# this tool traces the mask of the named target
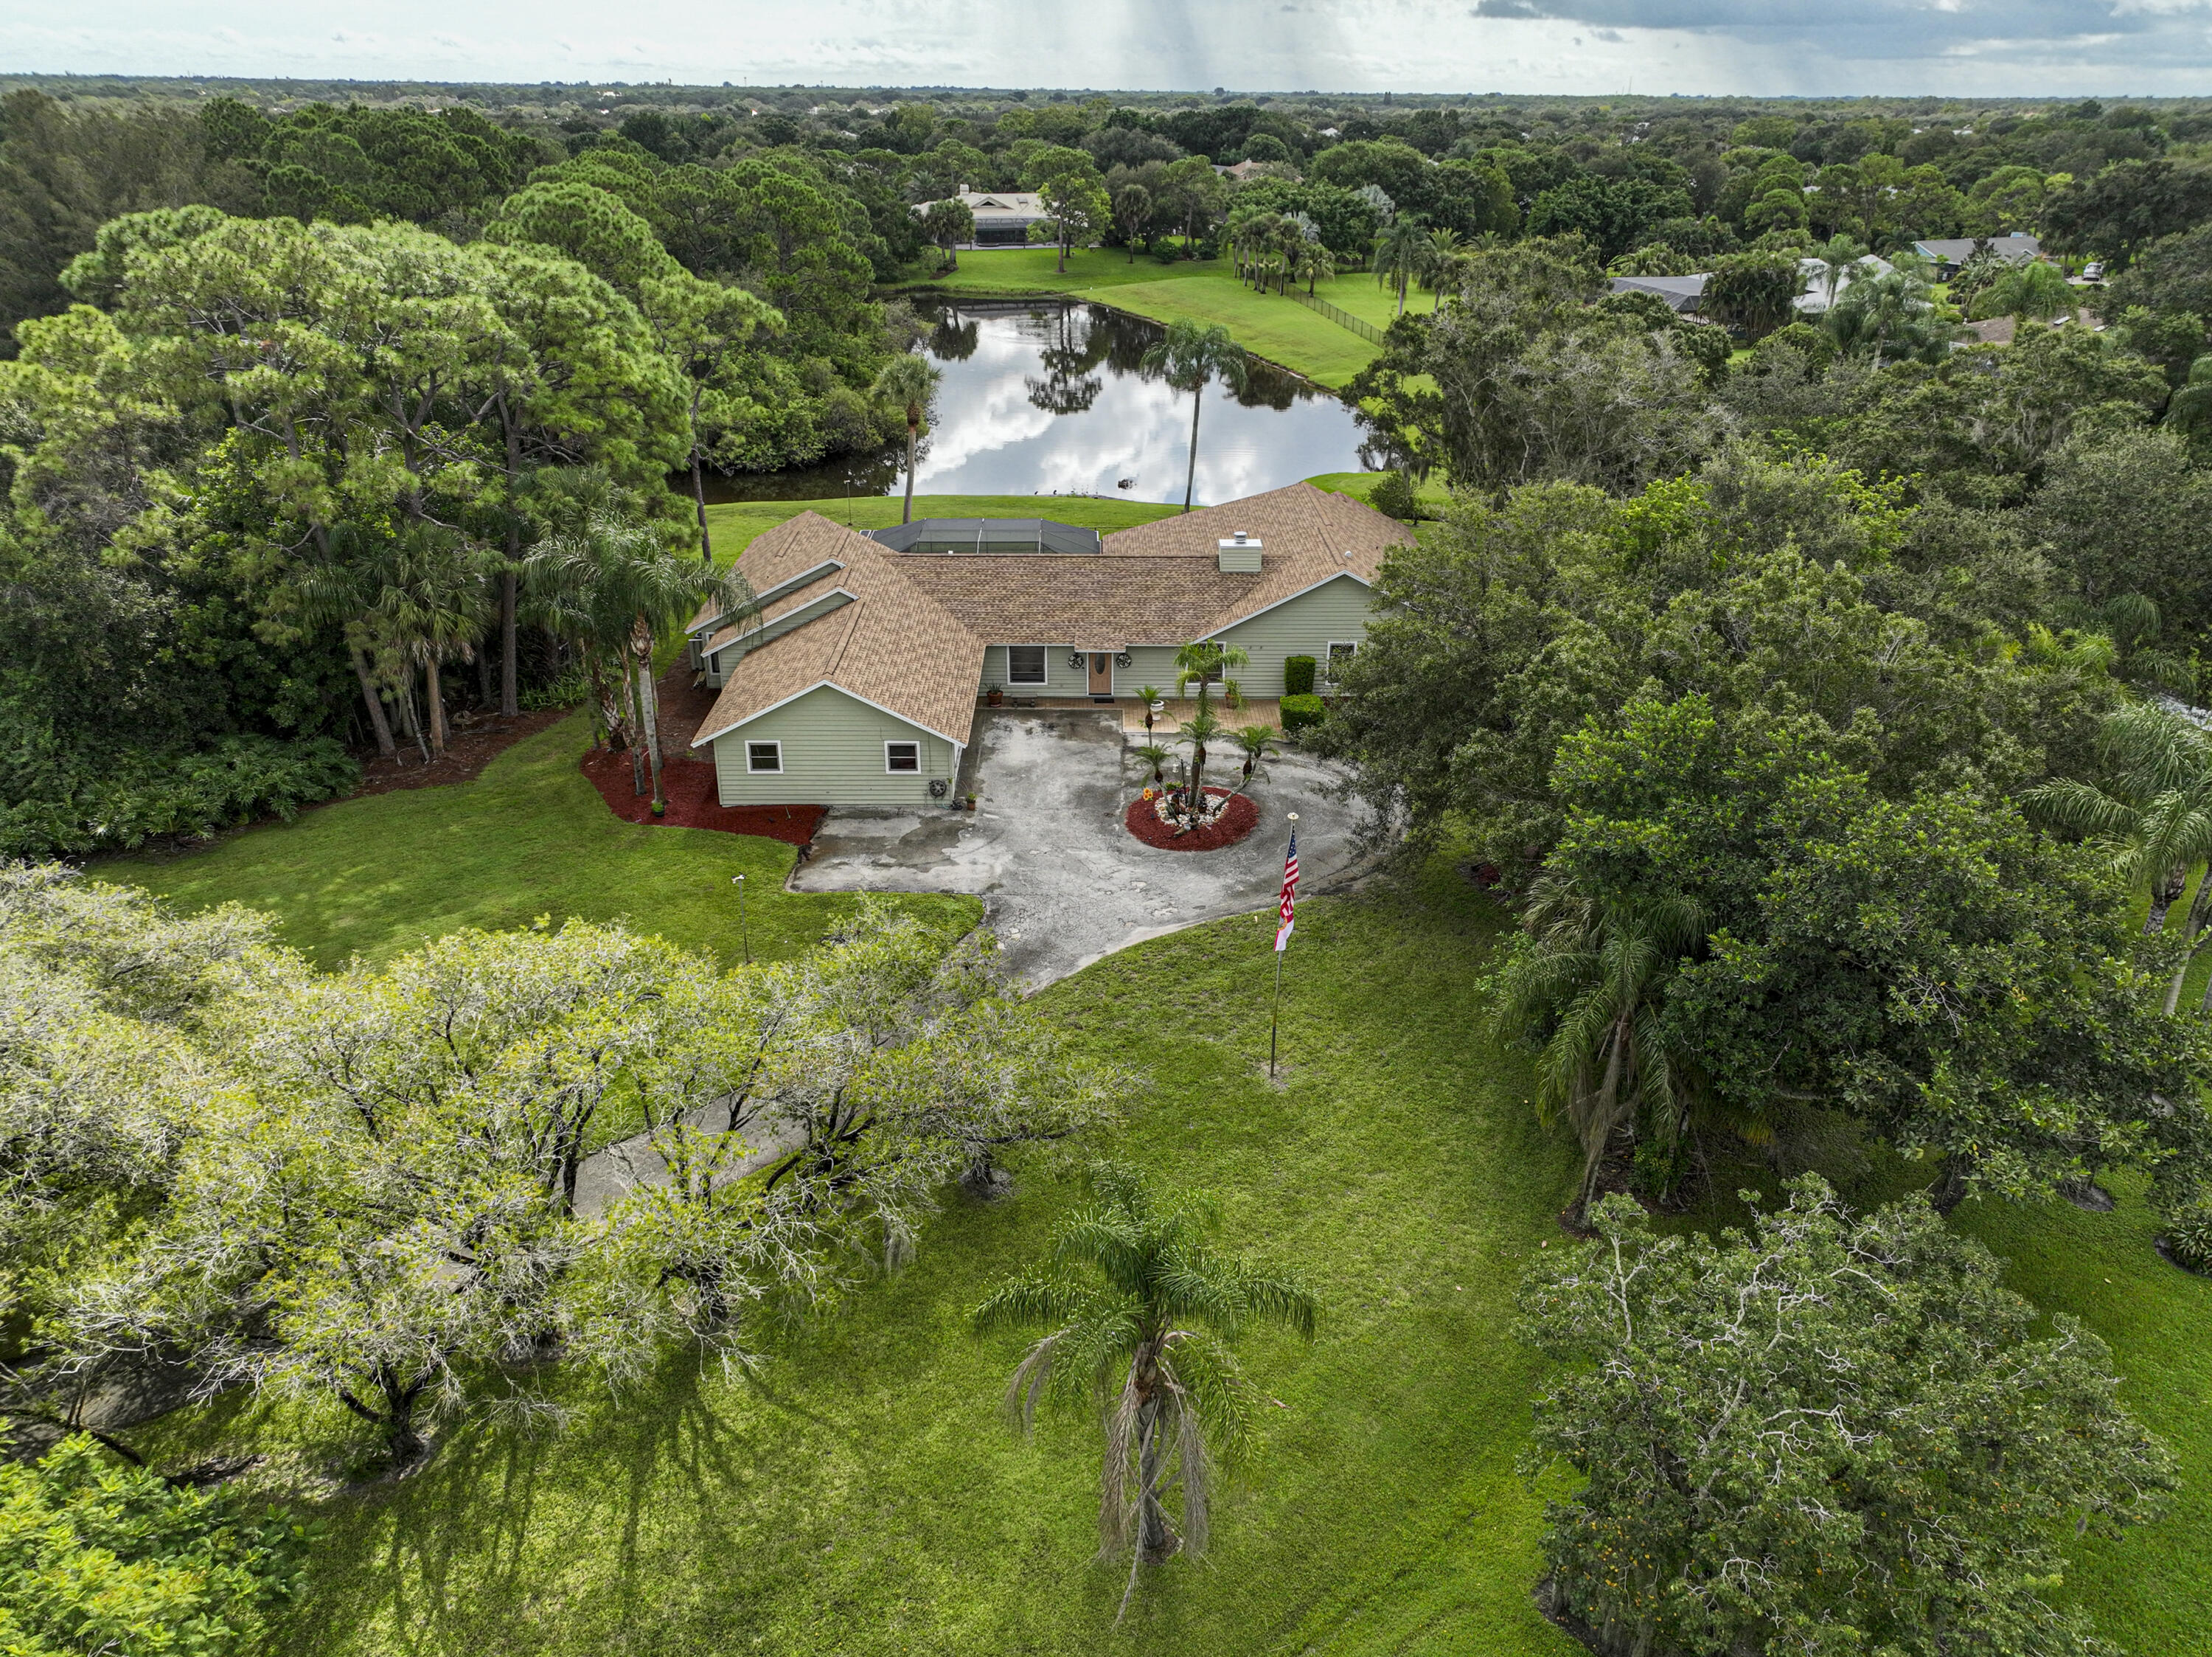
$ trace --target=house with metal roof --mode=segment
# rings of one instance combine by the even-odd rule
[[[724,806],[781,803],[912,807],[947,799],[988,693],[1109,705],[1134,699],[1140,686],[1173,687],[1177,649],[1203,639],[1241,647],[1250,661],[1236,677],[1249,697],[1280,697],[1287,657],[1342,663],[1364,640],[1373,585],[1389,551],[1412,539],[1407,527],[1352,498],[1299,484],[1236,503],[1170,517],[1105,536],[1048,521],[929,520],[866,535],[808,511],[756,538],[737,561],[757,600],[742,617],[702,611],[690,628],[690,660],[717,697],[692,746],[714,761]]]
[[[2014,232],[1999,238],[1942,238],[1917,241],[1912,243],[1913,250],[1938,267],[1939,278],[1947,280],[1956,273],[1978,249],[1985,248],[1993,256],[2012,265],[2041,258],[2039,238],[2027,232]]]

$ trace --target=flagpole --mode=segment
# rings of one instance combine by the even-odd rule
[[[1279,935],[1275,953],[1273,992],[1271,1015],[1269,1076],[1271,1083],[1276,1080],[1280,994],[1284,950]],[[1295,838],[1295,824],[1299,819],[1297,813],[1290,813],[1287,819],[1292,825],[1293,844]]]

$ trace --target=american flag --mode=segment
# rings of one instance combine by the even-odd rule
[[[1293,826],[1288,850],[1279,909],[1279,928],[1273,948],[1279,953],[1285,949],[1294,927],[1296,891],[1299,876],[1299,868],[1296,846],[1296,830]]]

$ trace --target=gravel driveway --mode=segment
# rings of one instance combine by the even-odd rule
[[[1289,812],[1297,812],[1304,892],[1359,873],[1353,833],[1364,808],[1328,797],[1340,773],[1310,758],[1291,753],[1267,763],[1252,793],[1262,813],[1260,826],[1240,844],[1210,853],[1175,852],[1144,846],[1122,826],[1122,813],[1146,780],[1111,710],[1000,710],[981,712],[973,740],[981,746],[975,813],[832,810],[821,824],[813,856],[793,874],[797,891],[953,892],[981,896],[1010,970],[1030,988],[1040,987],[1127,945],[1194,923],[1273,905],[1279,887]],[[1210,755],[1209,773],[1231,783],[1242,759]]]

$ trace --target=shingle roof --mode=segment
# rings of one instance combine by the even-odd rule
[[[830,561],[844,566],[779,598],[763,618],[771,621],[842,588],[854,599],[745,654],[737,663],[693,746],[698,746],[825,681],[957,743],[967,740],[986,643],[1042,643],[1086,649],[1120,649],[1136,643],[1182,644],[1214,633],[1346,572],[1371,585],[1389,548],[1412,539],[1408,528],[1353,499],[1301,483],[1223,506],[1166,518],[1109,535],[1097,556],[896,553],[810,510],[756,538],[738,561],[756,591],[768,591]],[[1261,544],[1261,570],[1252,575],[1218,570],[1218,545],[1243,530]]]
[[[810,510],[754,539],[738,564],[757,589],[766,589],[830,557],[847,567],[793,596],[805,600],[842,586],[855,600],[745,655],[735,666],[692,745],[696,747],[820,684],[828,683],[958,744],[969,739],[984,645],[921,588],[892,569],[893,557],[865,538]]]

